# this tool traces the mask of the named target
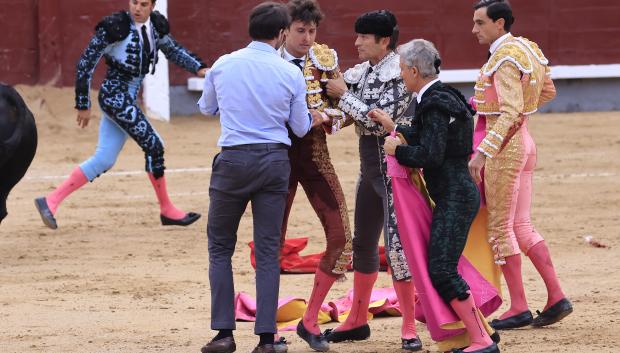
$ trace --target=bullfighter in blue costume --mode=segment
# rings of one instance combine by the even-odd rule
[[[146,74],[154,73],[160,49],[170,61],[191,72],[203,77],[206,72],[206,65],[196,56],[184,48],[171,36],[169,24],[166,18],[154,9],[156,0],[129,0],[129,11],[118,12],[106,17],[96,26],[94,35],[78,62],[76,84],[76,108],[78,112],[77,123],[83,128],[88,125],[91,104],[89,94],[90,85],[94,71],[101,57],[105,58],[107,66],[107,73],[99,92],[99,104],[103,113],[100,124],[98,145],[95,154],[73,170],[68,179],[51,193],[34,201],[45,225],[53,229],[58,228],[54,217],[61,202],[71,193],[108,170],[113,166],[127,138],[131,137],[145,153],[146,169],[160,204],[162,224],[187,226],[199,219],[201,214],[183,212],[174,206],[168,196],[164,174],[164,147],[163,142],[136,102],[140,86]]]

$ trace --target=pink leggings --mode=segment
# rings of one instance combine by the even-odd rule
[[[488,159],[485,167],[484,176],[486,200],[489,214],[488,231],[489,240],[494,250],[496,264],[505,264],[505,257],[516,255],[523,252],[527,255],[528,251],[535,245],[544,240],[531,223],[530,217],[533,173],[536,163],[536,146],[527,129],[527,122],[525,122],[499,154],[492,159]]]

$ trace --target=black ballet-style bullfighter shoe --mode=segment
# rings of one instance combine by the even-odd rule
[[[550,325],[558,322],[573,312],[572,303],[566,298],[559,300],[558,302],[542,312],[537,310],[537,317],[533,321],[531,325],[534,327],[541,327]]]
[[[423,345],[419,337],[417,335],[416,337],[409,339],[401,338],[402,348],[403,350],[412,351],[419,351],[422,349]]]
[[[331,329],[327,329],[323,334],[327,342],[331,342],[336,343],[346,341],[352,341],[365,340],[370,337],[370,329],[368,324],[361,325],[362,326],[348,330],[339,331],[335,331]]]
[[[533,323],[533,317],[532,312],[528,310],[518,314],[505,319],[494,319],[489,323],[492,328],[496,330],[505,330],[519,328],[527,326]]]
[[[172,219],[165,216],[164,215],[160,215],[160,217],[162,225],[167,226],[171,225],[182,226],[188,226],[197,221],[201,216],[201,214],[192,212],[190,212],[186,214],[184,218],[177,220]]]
[[[35,198],[35,205],[39,213],[44,224],[48,227],[52,229],[58,229],[57,223],[54,216],[48,206],[47,201],[45,197]]]
[[[492,343],[491,345],[482,349],[474,351],[468,352],[466,353],[500,353],[499,347],[498,347],[496,343]],[[463,349],[455,349],[451,351],[454,353],[465,353]]]
[[[303,323],[303,319],[298,324],[296,330],[297,335],[307,342],[313,350],[321,352],[325,352],[329,351],[329,345],[325,337],[321,334],[313,334],[306,329]]]

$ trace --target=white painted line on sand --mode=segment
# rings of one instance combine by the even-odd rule
[[[598,173],[583,173],[561,174],[553,174],[547,175],[538,173],[533,176],[537,179],[556,179],[579,178],[602,177],[615,177],[619,175],[618,173],[604,172]],[[186,173],[204,173],[209,174],[212,172],[212,168],[188,168],[166,169],[166,173],[174,174],[175,173],[181,174]],[[39,181],[66,179],[69,175],[57,175],[29,176],[29,175],[25,177],[26,180]],[[138,171],[130,171],[108,172],[103,175],[109,176],[120,177],[126,176],[141,175],[145,174],[145,171],[142,170]],[[358,162],[345,162],[333,164],[336,166],[344,166],[354,164],[358,164]]]

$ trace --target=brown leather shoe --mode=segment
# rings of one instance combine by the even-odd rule
[[[271,344],[266,344],[264,345],[255,347],[252,353],[276,353],[276,351],[273,345]]]
[[[214,341],[209,342],[201,348],[201,353],[233,353],[236,349],[236,345],[233,337],[226,337],[221,339]]]

